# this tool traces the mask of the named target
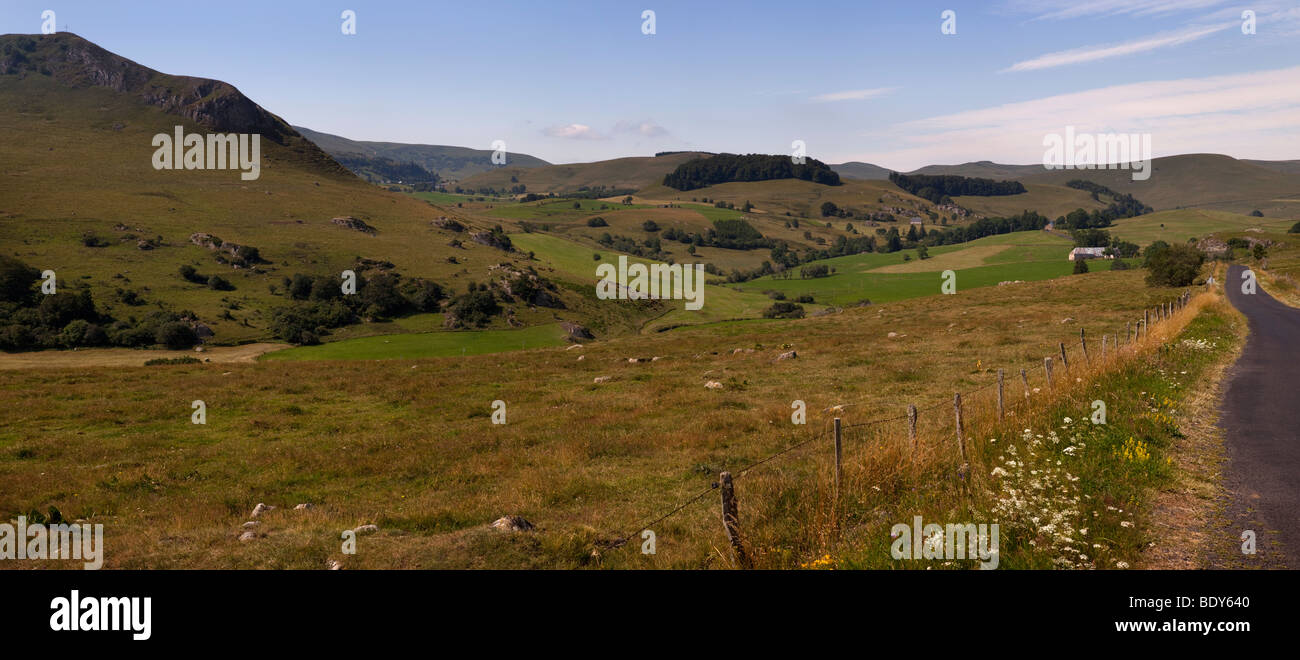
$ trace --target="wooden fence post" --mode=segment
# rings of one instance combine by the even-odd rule
[[[1030,389],[1029,384],[1027,378],[1027,370],[1022,368],[1020,371],[1024,388],[1024,394],[1027,405],[1030,400]]]
[[[998,369],[997,374],[997,400],[999,420],[1000,421],[1004,420],[1005,415],[1004,398],[1004,372],[1002,369]]]
[[[1101,360],[1104,362],[1106,358],[1108,337],[1105,333],[1102,335],[1101,352]]]
[[[1086,336],[1084,328],[1080,328],[1081,349],[1084,359],[1086,366],[1090,361],[1087,349]]]
[[[954,403],[956,434],[957,439],[963,464],[967,464],[967,457],[966,444],[964,436],[962,401],[960,393],[954,394]]]
[[[1051,357],[1045,357],[1044,362],[1046,375],[1047,385],[1049,389],[1053,387],[1053,366]]]
[[[915,405],[909,405],[907,414],[909,427],[909,439],[912,450],[912,454],[914,458],[918,450],[917,423],[918,419],[918,412]]]
[[[1063,342],[1059,342],[1060,350],[1060,354],[1062,369],[1067,372],[1069,368],[1068,364],[1068,360],[1065,347]]]
[[[1149,329],[1150,310],[1145,308],[1143,322],[1145,326]]]
[[[723,521],[725,530],[736,557],[737,564],[744,569],[752,568],[752,564],[744,548],[740,535],[737,507],[732,477],[729,472],[721,472],[720,477],[721,497]]]
[[[837,416],[834,420],[834,444],[835,466],[834,484],[836,499],[840,498],[842,479],[842,438],[841,419]]]

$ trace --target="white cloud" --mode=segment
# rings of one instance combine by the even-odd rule
[[[613,130],[617,133],[629,133],[638,135],[644,137],[661,137],[666,136],[670,133],[661,126],[649,120],[641,121],[620,121],[616,123]]]
[[[831,102],[849,100],[862,100],[887,94],[893,91],[895,88],[876,88],[870,89],[851,90],[824,94],[811,97],[810,100],[816,102]]]
[[[597,140],[606,139],[606,137],[593,130],[589,125],[575,123],[564,125],[554,125],[543,129],[542,133],[547,136],[567,139],[584,140]]]
[[[1041,163],[1044,136],[1074,125],[1076,133],[1151,133],[1156,156],[1206,152],[1223,153],[1241,158],[1294,159],[1300,156],[1300,66],[1259,72],[1117,85],[911,121],[886,128],[879,137],[902,139],[902,144],[895,149],[865,154],[853,154],[850,158],[908,170],[928,163],[985,160],[1016,163]]]
[[[1002,72],[1031,71],[1136,54],[1162,48],[1175,46],[1190,42],[1237,25],[1239,23],[1225,23],[1217,25],[1196,27],[1178,32],[1162,34],[1117,44],[1089,46],[1046,54],[1032,59],[1016,63]]]

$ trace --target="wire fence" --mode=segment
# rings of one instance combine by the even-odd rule
[[[880,440],[882,426],[904,422],[904,437],[897,428],[890,429],[889,437],[910,439],[912,459],[923,448],[941,447],[946,438],[955,438],[963,465],[961,475],[964,481],[967,457],[966,439],[973,428],[992,428],[1021,411],[1028,411],[1032,405],[1050,403],[1075,385],[1075,379],[1099,375],[1116,365],[1121,357],[1139,354],[1153,346],[1148,340],[1153,322],[1157,328],[1191,303],[1193,293],[1186,291],[1175,299],[1143,311],[1142,316],[1113,331],[1089,338],[1082,329],[1073,350],[1060,341],[1043,363],[1012,371],[997,369],[993,380],[925,407],[910,406],[906,414],[846,424],[837,416],[821,430],[734,471],[723,472],[705,488],[664,513],[651,518],[628,533],[616,536],[611,546],[622,547],[632,538],[702,501],[725,482],[743,478],[759,468],[794,454],[808,446],[836,439],[836,473],[839,469],[839,450],[844,440]],[[865,402],[839,404],[829,409],[838,415],[845,409]],[[723,492],[723,523],[727,522],[726,502],[729,493]],[[995,389],[996,398],[975,397]],[[743,556],[738,539],[732,539],[738,555]],[[951,413],[933,414],[944,408],[952,409]],[[727,524],[728,536],[732,534],[732,526]]]

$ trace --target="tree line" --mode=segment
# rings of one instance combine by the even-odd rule
[[[815,159],[806,158],[802,164],[795,164],[790,156],[755,154],[742,155],[720,154],[713,156],[694,159],[682,164],[664,177],[663,185],[684,191],[722,183],[795,178],[825,185],[841,185],[840,176],[826,164]]]

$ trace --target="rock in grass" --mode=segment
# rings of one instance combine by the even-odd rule
[[[294,510],[308,510],[314,508],[314,505],[310,503],[300,503],[294,507]]]
[[[342,564],[340,561],[331,559],[327,563],[329,570],[342,570]]]
[[[263,503],[258,503],[252,512],[250,518],[258,518],[262,514],[266,512],[275,508],[274,506],[270,506]]]
[[[261,523],[257,521],[247,521],[242,526],[243,529],[250,530],[254,528]]]
[[[241,542],[246,542],[251,541],[256,539],[257,537],[256,533],[252,531],[246,531],[240,535],[239,540]]]
[[[370,524],[362,525],[352,530],[356,535],[363,535],[375,533],[379,531],[378,525]]]
[[[706,388],[711,389],[722,389],[723,385],[719,382],[715,381],[708,381],[705,385]]]
[[[777,360],[795,359],[797,356],[797,352],[792,350],[781,354],[777,357]]]
[[[599,377],[595,377],[593,381],[596,384],[600,384],[604,383],[609,382],[610,378],[609,376],[601,376]]]
[[[490,527],[498,530],[516,532],[525,532],[534,530],[534,526],[528,521],[522,517],[517,515],[506,515],[493,522]]]

